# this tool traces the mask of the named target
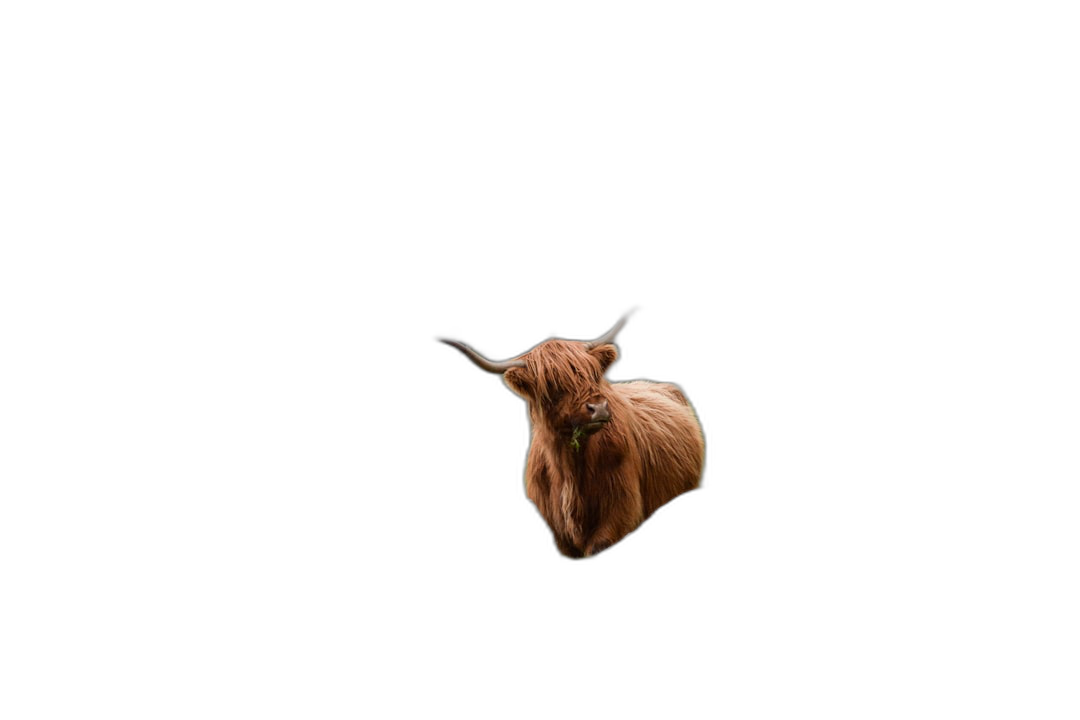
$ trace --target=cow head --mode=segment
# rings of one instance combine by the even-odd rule
[[[442,340],[461,351],[482,369],[503,375],[508,386],[528,402],[533,421],[566,438],[573,449],[579,449],[582,440],[603,429],[613,418],[608,402],[609,385],[603,375],[618,356],[613,340],[626,321],[625,316],[606,333],[593,341],[547,340],[525,353],[507,361],[497,362],[489,360],[464,343],[451,340]]]

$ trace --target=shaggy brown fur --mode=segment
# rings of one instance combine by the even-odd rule
[[[527,400],[533,433],[526,468],[526,492],[552,530],[558,550],[573,558],[594,555],[622,539],[667,501],[699,486],[704,460],[704,443],[700,424],[684,395],[675,385],[646,381],[610,383],[603,375],[618,355],[614,345],[550,339],[515,359],[518,366],[490,370],[503,373],[507,386]],[[596,407],[606,401],[609,419],[596,423]]]

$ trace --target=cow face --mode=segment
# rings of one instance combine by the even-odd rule
[[[613,418],[606,395],[607,385],[604,374],[617,357],[615,345],[607,344],[591,347],[586,343],[550,339],[519,358],[523,362],[523,366],[509,368],[504,375],[507,386],[528,401],[535,419],[545,424],[552,431],[577,438],[586,437],[602,429]]]
[[[627,320],[625,315],[606,333],[595,340],[585,342],[554,339],[542,343],[519,357],[504,361],[492,361],[460,341],[442,340],[463,353],[479,367],[489,372],[502,374],[509,387],[528,401],[532,419],[553,431],[570,437],[571,447],[580,448],[580,439],[599,431],[614,420],[606,395],[609,386],[603,375],[617,357],[614,339]]]

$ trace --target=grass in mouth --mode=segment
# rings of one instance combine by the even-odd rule
[[[584,433],[580,426],[575,426],[574,429],[573,434],[569,442],[570,447],[576,452],[580,450],[581,444],[579,439]]]

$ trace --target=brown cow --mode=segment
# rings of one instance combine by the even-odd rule
[[[559,551],[575,558],[597,554],[637,528],[653,511],[678,495],[699,486],[704,460],[704,441],[700,425],[686,397],[675,385],[648,381],[610,383],[603,375],[618,356],[613,340],[626,321],[626,316],[599,339],[588,342],[549,339],[510,361],[491,362],[464,343],[445,339],[484,370],[502,374],[508,386],[527,401],[533,433],[526,468],[526,492],[552,530]]]

